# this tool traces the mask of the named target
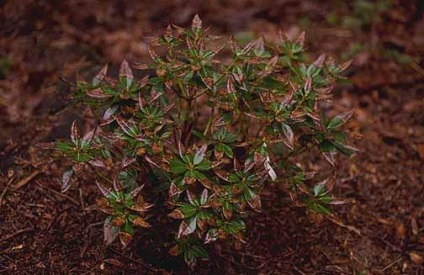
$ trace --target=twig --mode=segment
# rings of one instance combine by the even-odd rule
[[[303,275],[305,275],[307,274],[302,271],[302,270],[295,266],[293,266],[293,269],[299,273]]]
[[[424,70],[414,61],[413,60],[410,64],[410,68],[411,67],[417,72],[423,76],[424,76]]]
[[[10,239],[20,234],[27,232],[33,231],[35,229],[31,228],[27,228],[25,229],[19,230],[14,233],[10,234],[9,235],[5,237],[0,240],[0,243]]]
[[[3,198],[12,182],[13,182],[14,178],[15,177],[12,177],[7,184],[5,188],[0,196],[0,209],[2,205]]]
[[[56,195],[57,195],[66,199],[67,199],[73,203],[77,206],[81,206],[80,203],[71,197],[64,194],[53,189],[49,189],[49,191],[50,191]]]
[[[48,191],[49,191],[56,195],[66,199],[68,200],[77,206],[81,207],[80,206],[79,202],[74,199],[73,198],[62,193],[57,191],[52,188],[49,188]],[[39,181],[37,181],[37,183],[38,187],[43,188],[44,188],[42,184],[41,185]]]
[[[400,257],[396,260],[391,263],[382,269],[378,270],[375,270],[379,272],[384,272],[384,271],[392,266],[401,260],[403,258],[402,256]]]
[[[17,183],[12,187],[13,190],[17,190],[21,188],[27,184],[40,173],[39,171],[35,171],[32,173],[27,177],[23,179]]]
[[[244,256],[248,256],[254,258],[263,259],[268,257],[262,256],[260,256],[252,254],[246,253],[242,253],[240,252],[239,254]]]
[[[83,199],[83,192],[81,188],[79,188],[79,194],[80,204],[83,209],[85,208],[84,202]]]
[[[331,217],[327,216],[327,219],[331,221],[337,225],[348,229],[348,230],[353,232],[360,236],[362,236],[362,235],[359,229],[356,228],[352,226],[346,225],[341,222],[336,220]]]

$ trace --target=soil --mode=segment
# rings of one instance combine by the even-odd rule
[[[0,273],[9,274],[218,274],[368,274],[424,274],[424,22],[422,1],[336,1],[248,0],[220,1],[99,1],[0,0],[0,224]],[[68,137],[72,120],[84,118],[84,111],[70,104],[69,96],[76,73],[91,77],[105,62],[116,68],[123,58],[134,62],[147,59],[147,37],[160,33],[170,23],[186,27],[197,12],[214,33],[248,39],[263,35],[268,41],[276,38],[280,29],[292,37],[306,29],[308,49],[315,55],[324,52],[338,59],[354,58],[347,76],[350,80],[339,85],[334,103],[328,110],[355,108],[355,114],[347,126],[359,153],[350,159],[340,159],[335,195],[349,203],[333,207],[333,214],[323,218],[286,202],[277,187],[264,196],[262,213],[254,215],[247,222],[247,244],[240,250],[222,243],[207,247],[212,259],[200,263],[191,271],[181,259],[167,254],[173,239],[168,229],[139,231],[129,248],[122,249],[119,242],[107,247],[103,243],[102,222],[105,216],[93,208],[98,192],[88,177],[82,180],[63,195],[60,191],[59,179],[67,164],[55,162],[34,144]],[[379,9],[377,5],[389,2],[389,6]],[[167,221],[157,220],[158,225]]]

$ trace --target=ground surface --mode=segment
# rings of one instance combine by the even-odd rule
[[[64,109],[70,86],[58,79],[62,77],[72,80],[77,72],[87,76],[106,62],[116,67],[123,58],[133,61],[147,58],[145,37],[160,32],[169,23],[186,26],[196,12],[217,33],[235,35],[242,38],[264,35],[271,40],[280,29],[295,35],[301,28],[308,32],[307,42],[312,53],[326,52],[340,59],[355,58],[349,74],[350,84],[341,85],[334,106],[355,108],[355,114],[348,126],[360,153],[350,160],[341,160],[336,195],[350,202],[345,205],[334,207],[334,215],[321,221],[299,209],[280,202],[278,191],[265,197],[263,214],[254,216],[248,223],[248,244],[240,251],[224,246],[210,248],[212,260],[200,264],[193,274],[353,274],[424,274],[424,105],[424,22],[422,1],[392,1],[391,7],[381,8],[376,4],[367,6],[365,1],[247,1],[155,1],[107,1],[39,1],[0,1],[0,172],[0,274],[186,274],[191,273],[180,260],[166,256],[166,250],[159,250],[157,244],[170,245],[171,236],[155,231],[138,234],[132,246],[123,251],[118,244],[105,248],[102,237],[102,214],[91,210],[98,193],[92,185],[82,182],[65,194],[60,193],[58,178],[65,167],[60,163],[46,163],[45,153],[34,147],[35,143],[68,136],[70,123],[82,113],[72,107]]]

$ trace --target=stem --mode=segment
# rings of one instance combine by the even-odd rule
[[[207,125],[206,123],[205,131],[203,131],[203,134],[205,137],[208,132],[212,124],[213,115],[215,112],[215,106],[212,107],[212,112],[210,116],[209,117]]]
[[[87,163],[90,167],[96,174],[96,175],[100,177],[104,180],[110,183],[114,183],[111,180],[96,170],[94,166],[92,164],[88,163]]]

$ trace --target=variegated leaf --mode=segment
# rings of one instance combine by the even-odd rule
[[[104,238],[106,245],[110,245],[116,238],[117,237],[119,232],[119,228],[112,225],[111,221],[112,219],[113,218],[110,217],[106,218],[103,226]]]

